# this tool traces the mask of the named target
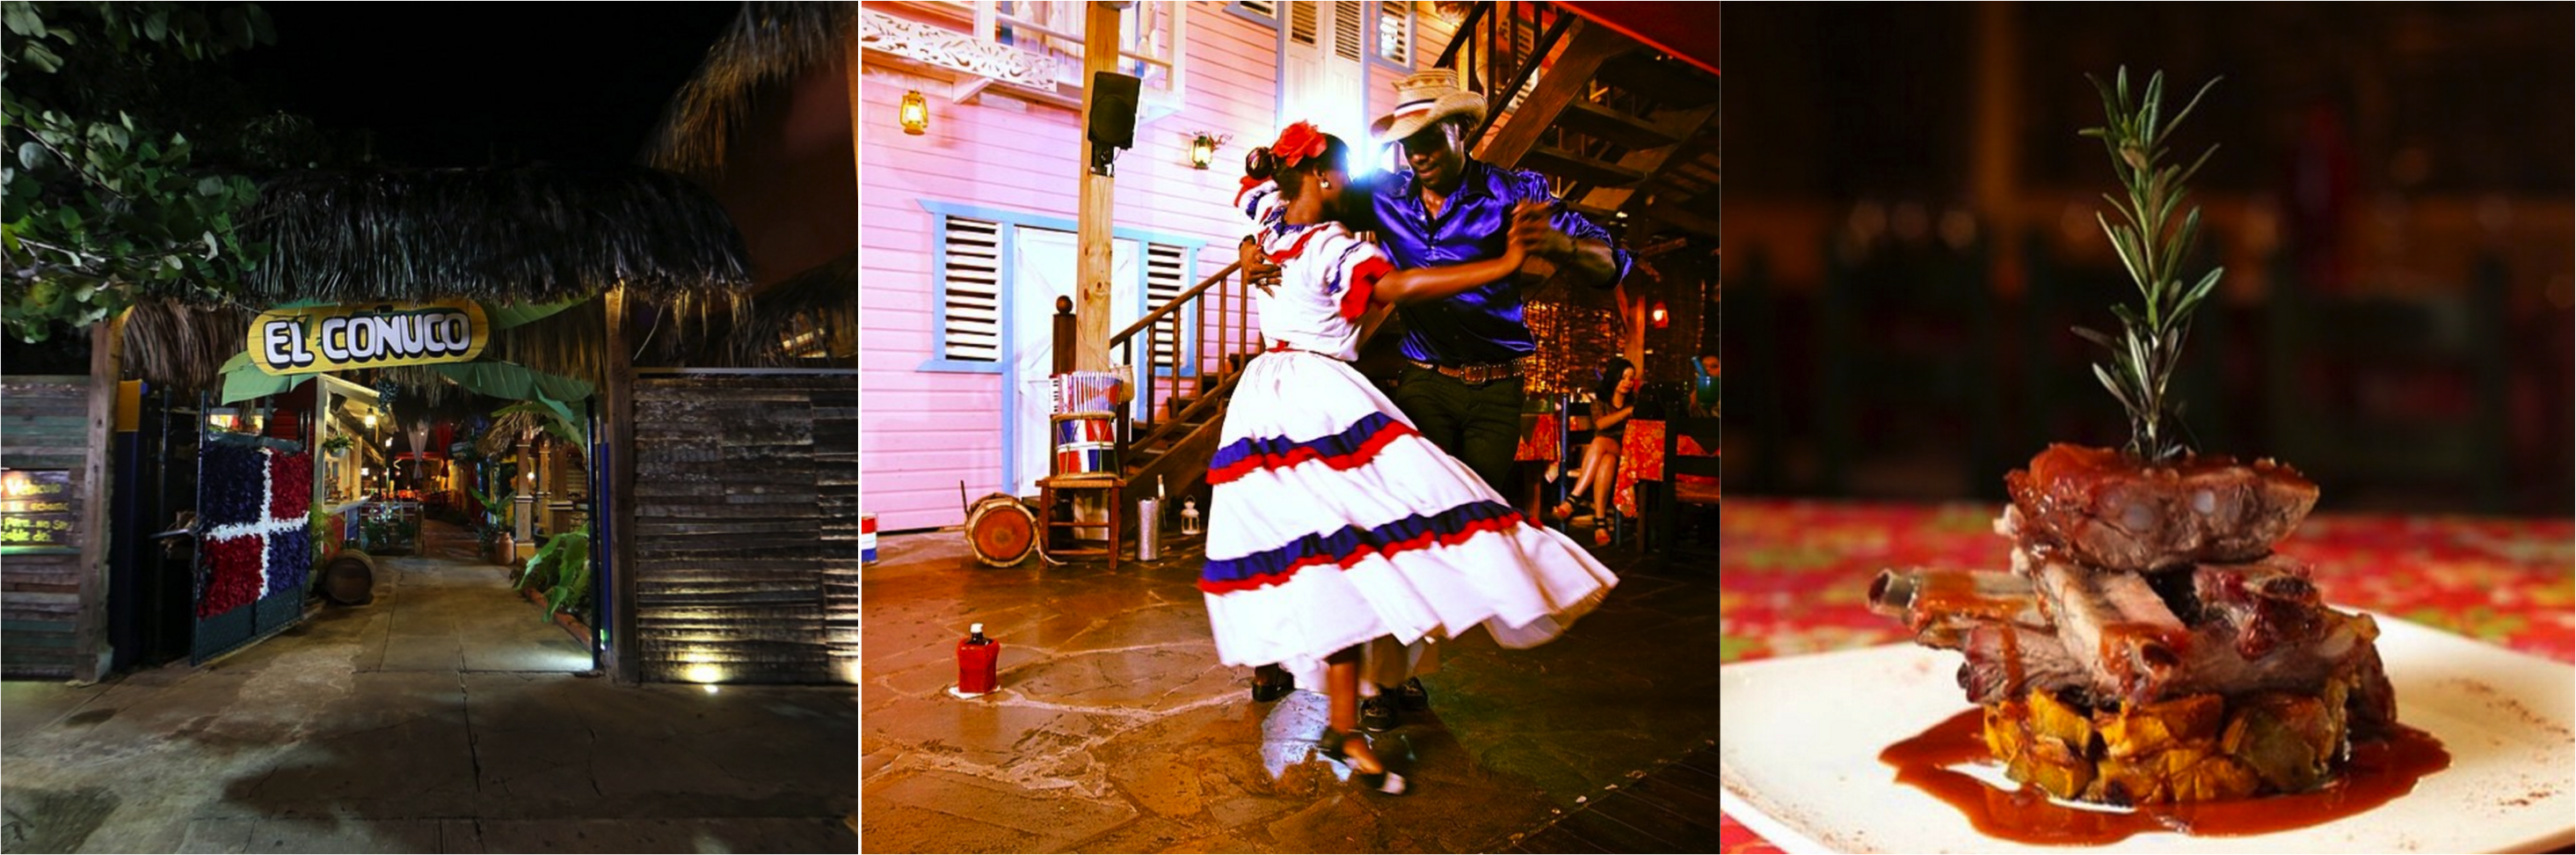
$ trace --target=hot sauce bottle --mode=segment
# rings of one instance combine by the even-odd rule
[[[997,688],[997,662],[1001,644],[986,637],[981,623],[971,624],[969,637],[960,641],[957,647],[957,657],[959,673],[957,693],[962,696],[977,696],[990,693]]]

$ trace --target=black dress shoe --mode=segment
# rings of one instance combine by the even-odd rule
[[[1359,711],[1360,722],[1362,729],[1372,732],[1385,732],[1394,728],[1397,722],[1397,707],[1388,694],[1381,694],[1362,700]]]
[[[1275,701],[1286,696],[1295,690],[1294,677],[1276,666],[1259,666],[1251,681],[1251,696],[1255,702],[1264,703]]]
[[[1417,712],[1426,711],[1430,705],[1427,691],[1417,678],[1411,678],[1393,691],[1400,709],[1407,712]]]

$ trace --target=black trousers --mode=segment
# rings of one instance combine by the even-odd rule
[[[1465,463],[1501,495],[1509,496],[1521,426],[1521,411],[1524,401],[1522,379],[1516,375],[1476,385],[1408,363],[1401,369],[1392,399],[1423,435],[1435,445]]]

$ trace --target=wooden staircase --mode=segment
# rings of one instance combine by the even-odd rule
[[[1474,4],[1436,65],[1462,69],[1470,88],[1487,95],[1491,107],[1476,156],[1487,163],[1542,172],[1571,207],[1608,226],[1624,221],[1630,244],[1669,229],[1717,237],[1719,82],[1716,77],[1548,3],[1490,0]],[[1132,491],[1151,491],[1159,480],[1173,502],[1201,487],[1217,445],[1222,418],[1240,369],[1263,348],[1238,265],[1229,265],[1112,336],[1109,350],[1121,364],[1154,366],[1137,374],[1144,421],[1120,424],[1122,472]],[[1496,93],[1521,93],[1517,101]]]
[[[1529,170],[1546,175],[1571,208],[1611,227],[1624,222],[1627,241],[1636,245],[1661,232],[1679,230],[1716,239],[1722,170],[1718,141],[1722,91],[1718,78],[1688,63],[1667,56],[1612,29],[1542,2],[1487,2],[1474,5],[1437,65],[1464,70],[1470,88],[1486,95],[1491,107],[1476,158],[1495,165]]]

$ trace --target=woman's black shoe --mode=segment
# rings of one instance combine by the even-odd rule
[[[1428,692],[1417,678],[1410,678],[1394,690],[1398,706],[1405,712],[1417,712],[1426,711],[1429,707]]]
[[[1251,696],[1255,702],[1265,703],[1281,699],[1295,690],[1294,677],[1276,666],[1259,666],[1251,681]]]
[[[1363,699],[1360,704],[1359,717],[1362,729],[1372,732],[1385,732],[1394,728],[1397,720],[1397,707],[1389,693],[1382,693],[1375,696]]]
[[[1376,772],[1364,772],[1349,757],[1346,746],[1350,740],[1366,740],[1363,734],[1342,732],[1327,727],[1318,741],[1318,753],[1328,758],[1351,766],[1351,781],[1367,789],[1387,795],[1404,795],[1409,789],[1409,784],[1402,775],[1384,767],[1383,758],[1379,759],[1380,770]]]

